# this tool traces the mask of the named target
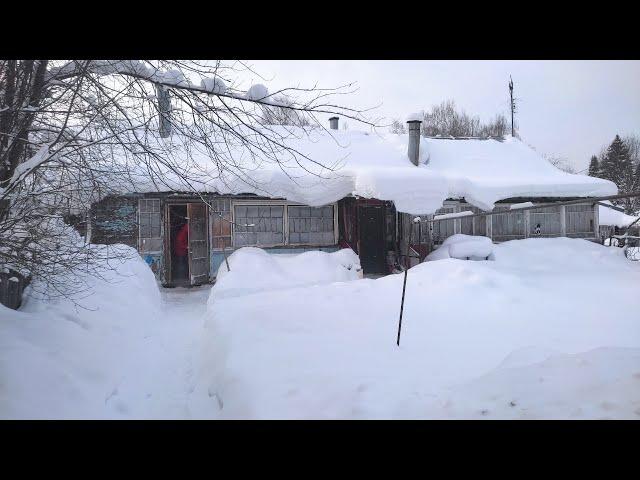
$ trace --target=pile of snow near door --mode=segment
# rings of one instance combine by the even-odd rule
[[[494,260],[493,249],[494,246],[490,238],[482,236],[474,236],[462,234],[456,234],[449,237],[435,250],[426,257],[427,261],[441,260],[448,258],[455,258],[463,260]]]
[[[158,392],[151,373],[162,352],[162,346],[149,340],[160,315],[160,296],[154,275],[134,249],[124,245],[95,245],[90,248],[108,250],[110,259],[93,266],[102,278],[96,278],[79,268],[69,274],[84,282],[84,289],[71,298],[61,298],[45,300],[27,296],[21,310],[15,311],[0,305],[0,418],[39,418],[50,419],[79,418],[146,418],[154,409],[155,396],[160,397],[166,390]],[[57,277],[54,281],[65,282],[65,278]],[[36,284],[37,291],[45,286]]]
[[[330,253],[319,251],[311,251],[300,254],[271,254],[259,248],[251,247],[245,247],[237,250],[228,257],[229,271],[225,262],[221,264],[217,273],[215,286],[216,298],[224,298],[266,291],[354,280],[362,274],[358,256],[350,249],[344,249]]]
[[[403,275],[391,275],[383,278],[266,289],[231,297],[214,288],[211,293],[194,393],[216,405],[216,418],[489,418],[640,418],[640,336],[637,287],[640,281],[640,263],[626,260],[622,251],[582,240],[565,238],[535,239],[510,241],[495,246],[495,262],[469,262],[451,258],[419,265],[409,269],[400,348],[395,345]],[[255,267],[247,270],[256,276]]]

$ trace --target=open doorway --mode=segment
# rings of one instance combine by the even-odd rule
[[[189,243],[189,232],[187,210],[187,204],[180,205],[169,205],[170,238],[171,274],[172,284],[188,284],[190,276],[189,273],[189,261],[188,257]]]

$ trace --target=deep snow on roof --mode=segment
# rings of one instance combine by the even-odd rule
[[[189,183],[168,168],[159,168],[152,175],[142,170],[130,190],[136,192],[197,190],[225,194],[253,193],[264,196],[279,197],[314,206],[328,204],[350,195],[393,201],[399,211],[415,214],[433,213],[448,198],[462,198],[484,210],[491,210],[495,201],[516,197],[574,197],[603,196],[617,193],[617,188],[612,182],[582,175],[569,174],[559,170],[518,139],[508,137],[501,141],[490,139],[447,139],[421,138],[419,166],[414,166],[407,157],[408,135],[380,134],[374,132],[307,129],[292,127],[268,127],[279,134],[286,136],[282,143],[303,155],[294,158],[288,150],[282,148],[271,154],[279,159],[280,163],[252,154],[240,145],[222,149],[218,158],[212,158],[206,153],[193,148],[187,156],[174,139],[163,147],[174,150],[174,158],[184,156],[177,168],[189,177]]]
[[[610,226],[627,227],[637,220],[639,218],[624,213],[620,211],[600,205],[599,208],[599,224],[602,225]],[[601,203],[612,204],[608,200]]]

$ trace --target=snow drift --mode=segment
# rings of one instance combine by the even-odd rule
[[[362,274],[358,256],[350,249],[344,249],[331,253],[319,251],[311,251],[300,254],[271,254],[259,248],[251,247],[242,247],[228,257],[230,271],[228,271],[224,261],[219,268],[211,298],[224,298],[248,294],[257,292],[354,280]]]
[[[158,352],[148,348],[148,338],[160,313],[159,292],[154,275],[134,249],[123,245],[96,245],[91,248],[110,249],[112,259],[100,266],[101,279],[83,273],[82,268],[70,274],[81,276],[88,290],[73,300],[64,298],[45,301],[27,297],[19,312],[0,306],[0,418],[38,418],[42,419],[89,418],[113,418],[146,417],[153,410],[152,403],[141,391],[154,392],[149,372]]]
[[[495,262],[466,262],[452,258],[425,263],[409,269],[400,349],[395,343],[403,275],[392,275],[378,279],[261,290],[234,297],[221,297],[213,290],[203,337],[195,391],[218,400],[217,418],[639,418],[640,380],[640,332],[637,311],[637,286],[640,281],[640,263],[626,260],[622,251],[582,240],[564,238],[538,239],[508,241],[495,246]]]

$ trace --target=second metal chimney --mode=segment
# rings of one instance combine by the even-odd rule
[[[422,121],[418,119],[418,117],[412,114],[407,121],[408,129],[408,156],[411,161],[414,165],[418,166],[419,162],[420,132],[420,129]]]
[[[330,128],[336,130],[338,129],[338,123],[339,117],[335,116],[330,118],[329,117]]]

